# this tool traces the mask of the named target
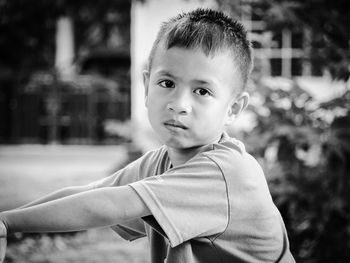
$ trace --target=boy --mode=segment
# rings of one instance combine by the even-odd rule
[[[103,226],[110,226],[125,239],[131,240],[148,235],[151,249],[151,262],[228,262],[295,262],[290,254],[287,236],[281,216],[272,201],[262,170],[253,157],[246,152],[242,143],[228,136],[224,131],[224,127],[232,122],[248,104],[248,95],[244,91],[252,65],[251,47],[243,27],[223,14],[212,10],[200,9],[177,16],[163,24],[150,54],[148,70],[144,72],[145,98],[150,123],[165,146],[147,153],[142,157],[111,176],[86,186],[68,188],[61,190],[16,210],[0,213],[0,234],[2,242],[0,252],[4,255],[6,235],[15,232],[32,232],[73,231]]]

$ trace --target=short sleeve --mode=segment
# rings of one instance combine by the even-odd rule
[[[225,181],[222,173],[219,167],[203,153],[194,157],[185,164],[169,170],[161,175],[149,177],[129,185],[139,194],[166,235],[172,248],[190,239],[218,234],[224,231],[228,222],[228,201]]]
[[[159,155],[163,155],[163,149],[159,150],[153,151],[147,153],[141,157],[115,173],[110,176],[94,182],[89,185],[91,189],[106,187],[116,187],[129,184],[143,179],[144,178],[154,174],[155,168],[157,164],[156,160],[159,159]],[[123,238],[130,241],[137,239],[146,235],[146,229],[145,231],[144,221],[141,219],[135,219],[110,227]]]

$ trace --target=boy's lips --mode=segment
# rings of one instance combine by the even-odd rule
[[[167,120],[169,121],[165,121],[164,124],[166,126],[170,128],[177,128],[186,130],[189,128],[186,125],[179,121],[175,120]]]

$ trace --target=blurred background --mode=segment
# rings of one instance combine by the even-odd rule
[[[249,152],[257,158],[265,171],[272,195],[284,218],[289,235],[291,248],[297,262],[350,262],[350,81],[350,2],[346,0],[239,0],[110,0],[90,1],[0,0],[0,211],[17,207],[61,187],[87,183],[108,175],[159,144],[148,123],[144,102],[142,75],[151,46],[161,22],[178,13],[198,7],[213,7],[224,11],[242,22],[248,30],[255,52],[255,66],[248,90],[251,96],[251,103],[247,110],[228,130],[230,134],[244,141]],[[38,235],[15,235],[10,238],[6,262],[148,262],[147,240],[138,240],[129,244],[107,229],[97,229],[72,234]]]

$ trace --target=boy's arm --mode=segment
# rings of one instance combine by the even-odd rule
[[[55,200],[61,198],[69,196],[75,194],[81,193],[92,189],[91,188],[89,185],[85,185],[83,186],[79,186],[67,187],[56,191],[40,198],[24,205],[17,208],[18,209],[28,208],[29,207],[40,204]]]
[[[123,186],[119,187],[107,187],[76,194],[62,198],[26,208],[0,213],[0,219],[6,226],[7,230],[7,234],[18,232],[56,232],[77,231],[97,227],[114,225],[123,221],[150,215],[150,211],[135,191],[130,186]]]

